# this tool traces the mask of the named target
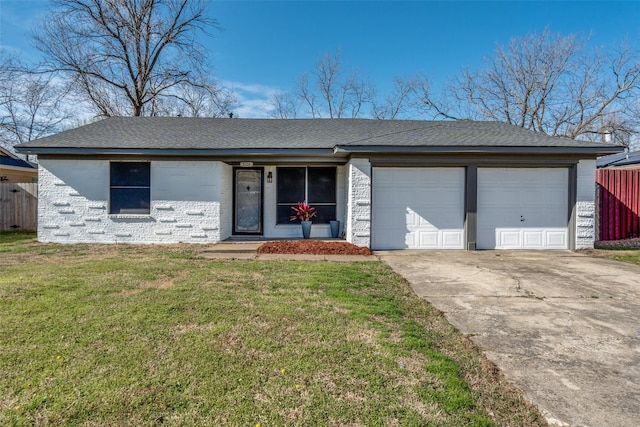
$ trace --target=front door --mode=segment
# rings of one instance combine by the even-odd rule
[[[234,173],[234,234],[262,234],[262,206],[263,198],[262,194],[263,184],[263,168],[235,168]]]

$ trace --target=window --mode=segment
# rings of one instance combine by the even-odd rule
[[[316,209],[317,215],[313,218],[312,222],[325,224],[336,219],[336,167],[279,167],[277,171],[277,224],[293,223],[289,220],[293,213],[291,206],[295,205],[300,201],[306,200],[310,205]]]
[[[133,214],[148,215],[150,212],[150,163],[146,162],[112,162],[110,165],[110,203],[109,214]]]

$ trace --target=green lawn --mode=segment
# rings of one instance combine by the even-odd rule
[[[636,264],[640,265],[640,250],[630,250],[619,250],[611,251],[613,250],[604,251],[600,251],[606,253],[606,257],[619,261]]]
[[[640,250],[635,249],[617,248],[610,248],[606,249],[590,249],[585,252],[589,255],[600,258],[607,258],[612,259],[618,261],[640,265]]]
[[[546,425],[539,413],[524,401],[467,339],[456,332],[436,310],[413,295],[406,283],[382,263],[208,261],[198,257],[199,246],[52,245],[35,243],[33,234],[0,233],[0,425],[208,425],[253,426],[316,425],[486,426],[497,425],[524,426]]]

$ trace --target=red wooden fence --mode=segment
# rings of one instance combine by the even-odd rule
[[[635,237],[640,237],[640,170],[614,169],[598,169],[596,172],[598,215],[599,240],[618,240]]]

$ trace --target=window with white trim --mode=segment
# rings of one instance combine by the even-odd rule
[[[328,224],[330,220],[336,220],[336,167],[277,167],[277,224],[299,223],[299,221],[290,221],[291,216],[295,213],[290,208],[300,202],[306,200],[308,204],[316,209],[317,215],[312,219],[312,223],[323,224]]]
[[[150,162],[110,162],[110,196],[109,213],[114,215],[121,214],[148,215],[150,212]]]

